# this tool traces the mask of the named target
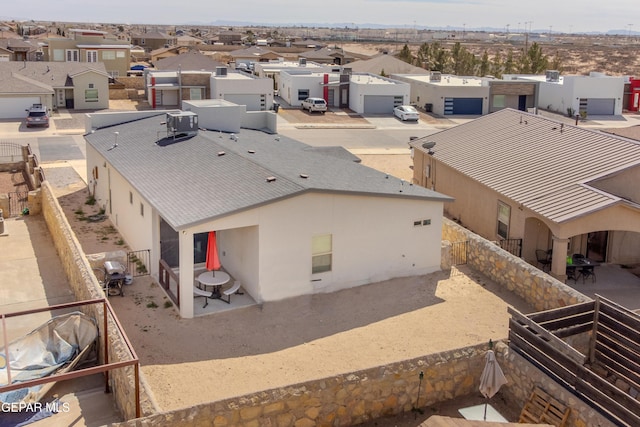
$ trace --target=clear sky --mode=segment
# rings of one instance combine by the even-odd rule
[[[120,0],[98,1],[74,0],[5,0],[0,11],[0,18],[5,19],[110,23],[181,24],[193,23],[208,24],[220,20],[260,23],[305,25],[311,23],[329,24],[336,23],[349,23],[354,26],[363,26],[367,23],[411,27],[442,27],[446,26],[471,28],[488,27],[524,31],[525,27],[535,30],[559,32],[570,32],[605,31],[615,29],[635,32],[640,31],[640,22],[634,23],[640,15],[640,3],[630,0],[590,1],[580,0],[539,0],[535,1],[501,0],[321,0],[317,1],[301,0],[190,0],[186,1],[166,0]]]

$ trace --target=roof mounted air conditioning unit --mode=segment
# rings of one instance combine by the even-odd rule
[[[301,67],[305,67],[307,63],[307,62],[306,58],[299,58],[299,66]]]
[[[181,111],[176,112],[167,112],[166,117],[167,135],[174,138],[180,137],[193,136],[198,133],[198,116],[195,112]]]
[[[227,75],[227,68],[225,67],[216,67],[216,76],[221,77],[226,77]]]
[[[433,82],[440,82],[442,76],[440,71],[431,71],[429,80]]]
[[[559,82],[559,71],[555,70],[547,70],[546,73],[546,81],[551,82]]]

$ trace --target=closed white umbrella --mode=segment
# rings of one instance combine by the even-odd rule
[[[486,363],[483,372],[481,376],[479,390],[487,399],[485,406],[484,418],[486,421],[486,415],[488,400],[496,394],[502,385],[506,384],[507,380],[496,360],[495,353],[489,349],[485,357]]]

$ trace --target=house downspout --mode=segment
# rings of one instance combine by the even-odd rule
[[[178,98],[178,108],[181,109],[182,97],[182,90],[181,71],[181,65],[178,65],[178,83],[179,87]]]

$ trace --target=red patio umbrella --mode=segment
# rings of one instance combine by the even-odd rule
[[[216,241],[216,231],[210,231],[208,236],[208,240],[206,258],[206,269],[211,271],[215,274],[214,270],[219,270],[221,266],[218,254],[217,246]]]

